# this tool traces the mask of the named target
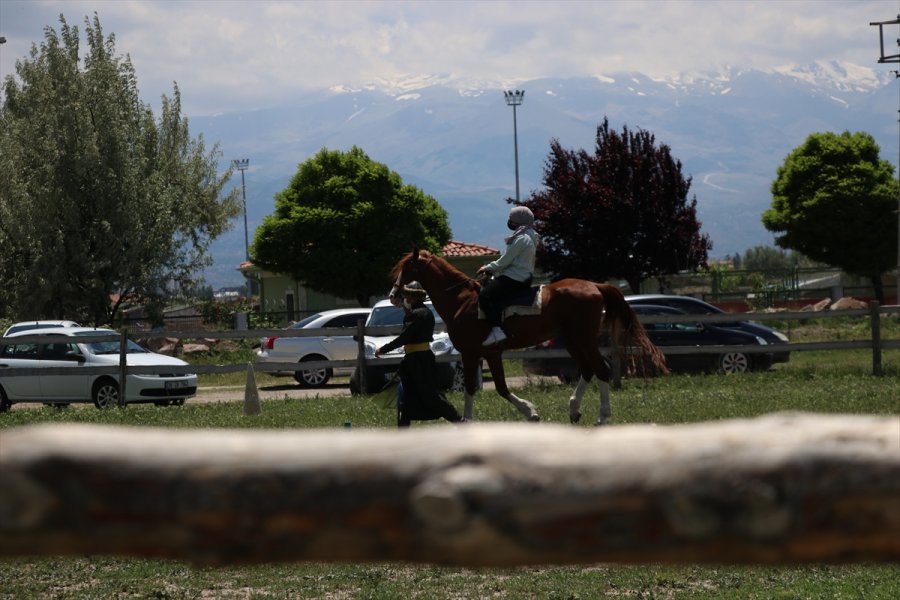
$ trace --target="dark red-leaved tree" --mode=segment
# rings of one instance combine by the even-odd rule
[[[545,166],[543,190],[535,192],[522,203],[533,211],[543,242],[537,258],[541,268],[554,278],[576,277],[600,281],[618,277],[627,281],[633,292],[638,292],[642,280],[705,266],[711,246],[708,236],[701,234],[696,212],[696,197],[688,198],[691,180],[682,175],[680,162],[673,158],[667,145],[657,146],[653,134],[643,130],[632,132],[625,126],[621,133],[610,130],[608,119],[598,127],[594,154],[564,149],[555,139]]]

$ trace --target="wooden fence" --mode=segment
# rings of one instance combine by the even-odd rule
[[[590,430],[553,425],[474,424],[397,432],[384,430],[223,431],[50,425],[3,430],[0,451],[0,557],[101,554],[169,558],[214,565],[291,561],[400,561],[475,566],[599,563],[770,564],[900,562],[900,417],[779,414],[754,419],[662,427],[636,425]],[[789,351],[865,348],[873,351],[873,371],[879,372],[882,348],[900,348],[900,340],[880,339],[880,314],[900,314],[899,307],[825,313],[746,314],[740,317],[763,321],[851,316],[871,319],[871,340],[786,345]],[[323,330],[210,332],[152,334],[159,337],[228,339],[273,335],[319,335]],[[247,365],[183,366],[184,372],[205,373],[245,370]],[[698,322],[734,321],[734,315],[690,318]],[[264,366],[262,370],[296,370],[296,363]],[[2,376],[67,370],[22,369]],[[127,372],[154,372],[154,367],[127,367]],[[121,367],[93,369],[123,376]],[[685,320],[679,317],[653,317],[654,322]],[[346,365],[304,362],[304,367]],[[532,355],[532,351],[506,354],[510,358]]]
[[[881,306],[873,302],[868,308],[818,312],[732,313],[713,315],[687,315],[691,323],[725,323],[737,320],[768,321],[782,321],[839,318],[854,318],[869,319],[870,338],[865,340],[839,340],[823,342],[791,343],[780,345],[695,346],[667,347],[663,349],[665,354],[693,354],[698,353],[719,354],[731,351],[750,353],[760,353],[858,349],[872,350],[872,374],[883,375],[883,351],[887,349],[900,349],[900,339],[883,339],[881,335],[881,320],[884,315],[900,315],[900,306]],[[271,336],[288,337],[327,336],[347,336],[347,330],[338,328],[296,329],[174,332],[170,331],[140,332],[141,339],[168,338],[183,340],[255,339]],[[364,347],[364,335],[382,336],[398,334],[400,326],[365,328],[361,320],[355,333],[359,348],[356,360],[332,361],[307,361],[301,366],[305,369],[362,366],[368,363],[383,365],[398,364],[402,357],[366,357]],[[247,363],[215,365],[165,366],[165,372],[181,374],[199,374],[241,372],[248,370]],[[142,374],[159,372],[160,367],[146,366],[126,366],[122,355],[119,367],[84,367],[81,373],[116,375],[123,383],[125,373]],[[541,357],[548,358],[569,356],[565,350],[526,349],[504,352],[504,359],[515,359]],[[3,376],[71,374],[68,368],[10,368],[1,370]],[[260,372],[282,372],[299,370],[297,361],[280,362],[254,362],[253,369]],[[643,323],[680,323],[686,320],[685,315],[639,315]],[[109,335],[79,337],[80,342],[110,340]],[[448,362],[460,359],[458,354],[446,354],[437,357],[438,362]],[[41,341],[41,336],[17,336],[17,341]],[[364,378],[366,369],[360,367],[360,375]],[[116,335],[124,337],[127,331]],[[1,342],[11,338],[0,338]]]
[[[553,565],[603,562],[709,564],[887,563],[900,561],[900,417],[776,414],[755,419],[672,426],[631,425],[589,430],[554,425],[474,424],[404,431],[370,430],[177,430],[66,425],[33,426],[3,432],[0,457],[0,557],[105,554],[178,559],[215,565],[294,561],[400,561],[471,566]]]

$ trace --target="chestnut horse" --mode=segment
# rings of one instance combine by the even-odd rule
[[[605,328],[620,357],[625,358],[626,349],[635,352],[641,365],[666,374],[665,358],[648,338],[642,325],[617,287],[578,279],[565,279],[543,286],[540,314],[511,316],[504,321],[504,328],[508,337],[501,345],[483,347],[482,343],[490,329],[488,322],[479,316],[478,296],[481,286],[442,258],[424,250],[415,250],[402,258],[390,272],[395,281],[390,298],[396,302],[398,289],[413,280],[419,281],[429,295],[433,305],[444,321],[452,343],[461,354],[465,379],[465,418],[471,420],[481,357],[487,361],[497,392],[511,403],[530,421],[538,421],[539,417],[532,403],[513,394],[506,384],[502,359],[503,349],[530,347],[555,336],[561,337],[567,350],[578,366],[581,376],[569,401],[569,418],[574,423],[581,418],[581,401],[587,385],[594,375],[600,380],[601,396],[597,424],[605,424],[610,417],[609,394],[610,369],[600,352],[600,336]]]

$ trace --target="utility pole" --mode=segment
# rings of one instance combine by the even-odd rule
[[[516,201],[520,201],[519,176],[518,155],[517,128],[516,107],[522,104],[524,96],[524,90],[516,90],[514,91],[505,91],[504,94],[507,105],[512,106],[513,110],[514,132],[514,148],[515,168],[516,190]]]
[[[900,25],[900,13],[897,18],[891,21],[879,22],[870,22],[870,26],[878,26],[879,30],[880,46],[880,56],[878,63],[883,64],[896,63],[900,63],[900,37],[896,41],[898,48],[898,52],[894,54],[889,55],[885,53],[884,30],[884,25]],[[898,236],[896,280],[896,296],[895,303],[900,305],[900,196],[898,196],[898,208],[897,212]],[[900,176],[900,135],[898,135],[898,176]],[[900,78],[900,70],[894,69],[895,78]],[[898,107],[898,115],[900,115],[900,107]]]

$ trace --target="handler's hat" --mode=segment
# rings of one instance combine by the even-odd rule
[[[423,298],[425,297],[427,293],[421,284],[417,281],[411,281],[401,289],[405,295],[419,296]]]

